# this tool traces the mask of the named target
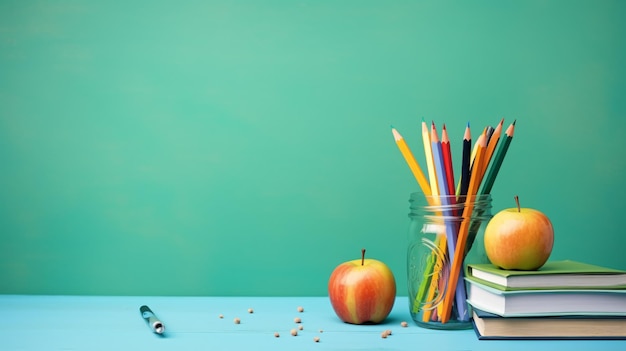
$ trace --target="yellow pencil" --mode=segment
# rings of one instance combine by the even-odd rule
[[[479,143],[479,140],[477,139],[472,150],[472,151],[470,159],[470,171],[473,170],[474,170],[474,163],[478,147]],[[480,135],[479,138],[481,137],[485,138],[485,136],[483,136],[484,133]]]
[[[392,126],[392,132],[396,143],[404,158],[412,172],[420,187],[425,196],[431,196],[431,191],[430,186],[425,176],[401,134],[394,128]]]
[[[429,203],[429,205],[432,200],[431,196],[432,192],[429,183],[401,134],[396,129],[392,127],[392,132],[397,145],[414,175],[422,191],[426,197]],[[444,236],[442,241],[437,239],[437,246],[441,248],[441,245],[445,249],[446,242]],[[434,294],[433,283],[436,287],[437,281],[431,282],[430,287],[429,295]],[[432,296],[426,300],[429,301],[432,297]],[[415,301],[419,304],[422,301]],[[426,284],[426,281],[422,282]]]
[[[448,286],[456,286],[459,278],[460,272],[463,266],[463,257],[467,240],[469,227],[475,199],[478,190],[483,176],[483,161],[486,149],[486,144],[485,129],[477,142],[477,148],[476,157],[474,161],[474,170],[471,175],[466,200],[462,217],[463,219],[459,231],[457,239],[457,244],[454,255],[453,263],[451,268],[448,282]],[[441,317],[441,323],[446,323],[450,318],[455,293],[455,289],[447,289],[444,298],[443,305],[443,309]]]
[[[429,177],[432,195],[431,205],[440,206],[439,193],[439,186],[445,186],[445,184],[439,185],[433,158],[431,136],[432,133],[436,133],[434,129],[434,121],[432,124],[432,128],[429,129],[425,121],[422,119],[422,136],[426,161]],[[436,293],[439,288],[438,274],[433,274],[434,279],[432,279],[427,296],[426,301],[433,301]],[[437,235],[435,243],[441,252],[446,252],[447,248],[447,239],[445,235]],[[428,322],[434,309],[429,304],[425,309],[422,317],[424,322]],[[437,256],[436,268],[444,266],[443,257]],[[436,307],[440,315],[442,306],[438,303]]]
[[[424,120],[422,120],[422,136],[427,167],[430,183],[431,193],[435,198],[439,195],[436,172],[435,169],[433,159],[429,128]]]

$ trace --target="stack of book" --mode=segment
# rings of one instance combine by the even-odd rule
[[[568,261],[550,261],[537,271],[520,271],[500,269],[490,264],[469,264],[466,277],[467,285],[467,299],[472,308],[474,328],[479,339],[626,339],[626,271],[616,270],[580,262]]]

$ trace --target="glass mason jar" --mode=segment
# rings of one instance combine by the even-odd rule
[[[467,263],[488,263],[484,247],[484,230],[491,217],[491,195],[477,195],[470,198],[471,202],[466,202],[464,198],[453,196],[426,196],[422,193],[417,192],[410,195],[410,217],[407,263],[407,271],[410,314],[418,326],[434,329],[471,329],[471,312],[466,300],[466,288],[464,279]],[[452,286],[448,282],[459,230],[467,232],[467,240],[463,252],[463,261],[457,283]],[[455,292],[449,319],[445,323],[441,322],[445,293],[451,289]],[[463,223],[465,209],[471,213],[468,223]]]

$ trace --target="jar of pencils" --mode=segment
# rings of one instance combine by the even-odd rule
[[[410,218],[407,269],[409,303],[411,316],[418,326],[434,329],[471,329],[471,311],[466,301],[466,288],[464,279],[467,263],[487,263],[488,259],[485,252],[483,240],[485,228],[491,217],[491,195],[470,195],[466,197],[446,196],[426,196],[422,193],[417,192],[410,195]]]

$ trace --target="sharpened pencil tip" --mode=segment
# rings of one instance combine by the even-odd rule
[[[396,142],[403,139],[399,132],[394,128],[392,128],[392,133]]]

